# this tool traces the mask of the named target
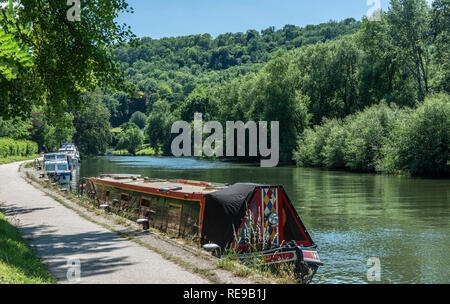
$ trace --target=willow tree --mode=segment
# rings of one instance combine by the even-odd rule
[[[45,109],[47,118],[57,122],[66,110],[80,109],[83,104],[82,94],[97,87],[105,89],[126,91],[130,89],[112,55],[112,47],[134,38],[129,27],[114,21],[120,13],[133,11],[124,0],[83,0],[79,13],[79,20],[71,18],[71,12],[77,9],[73,6],[80,1],[46,0],[29,0],[11,1],[0,0],[3,4],[0,13],[0,117],[8,118],[20,116],[27,117],[35,106]]]

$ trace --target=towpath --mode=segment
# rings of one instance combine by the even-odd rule
[[[14,163],[0,166],[0,209],[5,215],[18,223],[22,234],[60,283],[106,283],[110,284],[123,283],[162,283],[183,284],[208,283],[208,281],[197,275],[189,272],[158,254],[129,240],[125,239],[110,231],[81,217],[76,213],[60,204],[22,179],[18,170],[20,163]],[[80,269],[80,281],[74,280]]]

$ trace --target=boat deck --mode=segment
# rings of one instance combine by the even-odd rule
[[[227,185],[196,181],[184,180],[171,180],[144,178],[140,175],[124,174],[102,174],[97,180],[128,185],[147,187],[166,192],[172,192],[204,194],[210,193],[227,188]]]

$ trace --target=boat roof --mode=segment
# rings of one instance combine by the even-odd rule
[[[45,153],[44,156],[49,156],[58,155],[62,155],[66,156],[66,154],[64,153],[58,152],[55,152],[51,153]]]
[[[46,166],[48,164],[68,164],[68,161],[66,160],[50,160],[45,162]]]
[[[194,194],[207,194],[230,187],[227,185],[208,182],[185,180],[171,180],[152,178],[145,178],[140,175],[126,174],[101,174],[97,180],[107,182],[118,183],[128,185],[138,186],[151,188],[160,190],[161,191],[165,191]]]

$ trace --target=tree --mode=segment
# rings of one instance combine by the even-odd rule
[[[137,151],[141,148],[144,141],[144,137],[143,133],[140,129],[136,128],[129,128],[128,130],[119,134],[118,139],[118,144],[117,148],[120,149],[126,149],[130,154],[135,155]]]
[[[144,129],[146,125],[147,117],[145,114],[139,111],[138,111],[134,113],[133,114],[130,119],[130,123],[131,122],[137,125],[140,129]]]
[[[435,86],[437,91],[444,91],[450,94],[450,50],[449,46],[450,42],[450,2],[447,0],[435,0],[433,3],[431,13],[431,29],[433,38],[433,42],[436,49],[436,53],[434,59],[436,63],[436,82]]]
[[[107,108],[102,104],[99,96],[94,95],[92,96],[85,96],[87,105],[86,108],[78,112],[74,116],[74,126],[76,130],[74,137],[74,141],[77,145],[82,155],[100,155],[105,153],[111,140],[111,134],[110,132],[111,126],[109,121],[110,115]]]
[[[264,103],[263,120],[268,122],[275,121],[280,121],[280,160],[289,162],[292,158],[292,151],[295,149],[297,137],[309,123],[310,116],[308,112],[308,108],[310,100],[309,97],[296,90],[296,78],[290,68],[290,57],[286,56],[282,56],[273,60],[266,65],[263,71],[264,75],[263,78],[265,85],[262,102]]]
[[[25,139],[29,138],[29,131],[32,127],[31,119],[24,120],[20,119],[16,119],[4,120],[0,117],[0,137],[8,137],[14,139]]]
[[[154,104],[154,108],[147,121],[147,126],[145,130],[146,137],[148,136],[151,147],[157,151],[161,148],[165,155],[170,155],[171,149],[172,136],[171,131],[172,124],[177,120],[175,116],[171,113],[170,104],[165,100],[160,100]]]
[[[128,90],[123,76],[113,59],[110,48],[114,44],[123,42],[133,36],[129,30],[115,21],[120,12],[129,10],[128,4],[123,0],[102,1],[98,0],[83,0],[80,22],[70,22],[67,18],[68,7],[66,1],[52,0],[20,0],[21,7],[14,8],[2,8],[0,12],[0,41],[8,46],[8,52],[0,52],[0,62],[8,62],[5,67],[1,64],[0,83],[0,116],[7,118],[19,116],[28,117],[34,105],[45,105],[47,118],[51,121],[58,122],[67,109],[79,109],[83,103],[82,92],[93,90],[97,87]]]
[[[440,94],[435,96],[431,96],[414,111],[409,111],[406,115],[402,115],[396,122],[386,146],[383,170],[390,172],[408,172],[413,175],[420,176],[442,176],[448,173],[448,162],[450,158],[450,97],[446,94]]]
[[[426,95],[429,91],[429,66],[430,60],[427,45],[430,39],[428,26],[428,10],[426,0],[391,0],[391,7],[386,17],[389,25],[389,32],[392,37],[392,41],[400,54],[399,58],[401,58],[410,75],[414,75],[416,79],[419,100],[423,101]]]
[[[201,87],[197,87],[189,95],[181,106],[180,109],[181,114],[181,118],[186,121],[193,121],[195,113],[201,113],[204,115],[204,119],[208,119],[211,118],[210,114],[212,114],[212,108],[210,99],[211,93],[209,89]]]

